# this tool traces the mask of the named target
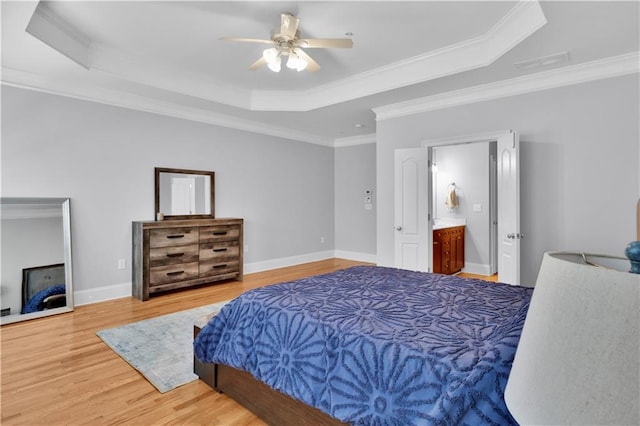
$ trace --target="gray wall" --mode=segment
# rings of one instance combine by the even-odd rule
[[[338,252],[349,252],[357,254],[351,257],[366,261],[375,261],[376,245],[376,207],[377,203],[376,184],[376,148],[375,143],[369,144],[335,148],[335,247]],[[365,190],[372,190],[372,210],[365,210],[364,204]]]
[[[635,207],[640,191],[638,76],[634,75],[571,86],[377,122],[377,143],[335,149],[3,86],[2,91],[2,196],[71,197],[75,289],[80,290],[131,282],[131,220],[153,220],[153,168],[157,166],[216,171],[216,217],[245,217],[246,264],[263,265],[271,260],[329,251],[377,255],[378,264],[393,265],[393,150],[421,146],[422,141],[512,128],[520,132],[522,230],[527,236],[522,245],[522,281],[533,284],[544,251],[573,249],[622,255],[625,245],[635,237]],[[364,210],[364,189],[373,189],[374,210]],[[127,259],[127,269],[117,271],[117,259]]]
[[[521,229],[527,236],[522,242],[522,283],[534,284],[543,253],[550,250],[576,250],[624,256],[625,244],[635,239],[635,207],[640,193],[639,172],[640,167],[639,94],[638,74],[602,80],[391,119],[377,121],[377,252],[379,265],[393,265],[393,153],[396,148],[419,147],[424,140],[511,129],[520,132],[521,150]]]
[[[71,197],[71,204],[74,286],[76,291],[131,282],[131,221],[154,219],[154,166],[216,171],[216,217],[245,217],[245,244],[250,247],[244,258],[247,265],[334,249],[334,153],[332,148],[219,127],[42,93],[2,86],[2,195],[20,197]],[[126,270],[117,270],[117,259],[127,259]]]

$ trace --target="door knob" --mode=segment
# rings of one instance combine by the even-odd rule
[[[401,231],[402,230],[402,226],[396,226],[396,228],[394,228],[398,231]]]

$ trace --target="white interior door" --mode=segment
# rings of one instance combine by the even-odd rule
[[[497,139],[498,195],[498,265],[499,281],[511,284],[520,284],[520,241],[524,236],[520,231],[520,207],[519,184],[519,136],[514,132],[510,132]]]
[[[428,156],[426,148],[415,148],[413,149],[400,149],[395,151],[395,173],[394,186],[395,198],[394,202],[395,208],[395,266],[399,268],[420,271],[429,271],[430,255],[428,234],[431,228],[428,215],[428,205],[430,186],[428,182]]]

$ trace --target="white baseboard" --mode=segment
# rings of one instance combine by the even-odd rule
[[[273,259],[265,261],[246,263],[244,266],[244,273],[247,274],[259,272],[327,259],[335,258],[374,263],[376,262],[376,256],[370,254],[335,250],[327,250],[329,251],[318,252],[283,258]],[[132,297],[132,282],[110,285],[91,289],[74,291],[74,305],[79,306],[101,302],[119,298],[128,297]]]
[[[125,283],[117,284],[109,286],[105,286],[92,289],[74,291],[74,306],[80,306],[95,303],[106,301],[114,299],[132,296],[132,282],[127,282]]]
[[[311,262],[334,258],[338,258],[363,262],[376,263],[376,255],[355,252],[336,250],[329,250],[327,251],[319,252],[283,258],[273,259],[265,261],[249,263],[245,263],[244,268],[244,273],[247,274],[259,272]]]
[[[485,264],[471,263],[465,261],[465,265],[461,272],[481,275],[488,276],[492,275],[490,274],[491,268],[489,264]]]
[[[333,253],[335,258],[345,259],[355,261],[366,262],[376,264],[377,262],[377,255],[374,254],[337,250]]]
[[[321,252],[311,253],[301,255],[282,258],[272,259],[264,261],[248,263],[244,263],[244,273],[247,274],[296,265],[321,260],[329,259],[334,257],[334,251],[329,250]]]

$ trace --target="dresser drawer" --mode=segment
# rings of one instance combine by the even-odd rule
[[[237,241],[226,241],[214,243],[204,243],[200,244],[199,257],[201,261],[212,259],[236,259],[239,255],[239,242]]]
[[[222,262],[216,259],[209,259],[211,260],[201,261],[200,264],[200,268],[199,273],[201,277],[219,275],[231,273],[235,273],[239,272],[239,260],[222,261]]]
[[[192,262],[188,263],[173,265],[162,266],[150,268],[149,284],[150,286],[186,280],[186,279],[197,278],[199,273],[199,266],[198,262]]]
[[[214,226],[200,227],[200,232],[199,241],[202,243],[208,242],[212,242],[239,239],[240,233],[240,227],[237,225],[216,225]]]
[[[197,243],[199,233],[197,227],[185,227],[181,228],[167,228],[150,230],[150,248],[165,247],[169,246],[182,245]]]
[[[197,262],[199,258],[199,244],[191,244],[189,245],[183,245],[167,247],[151,248],[149,254],[150,267],[154,267],[192,262]]]

